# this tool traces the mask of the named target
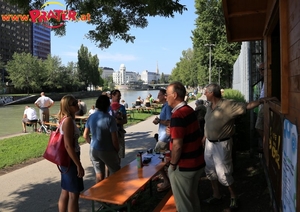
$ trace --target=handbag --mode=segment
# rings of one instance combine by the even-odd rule
[[[57,165],[57,166],[61,173],[62,171],[60,167],[61,166],[68,167],[68,169],[63,173],[66,173],[69,169],[71,160],[66,149],[65,150],[64,139],[64,135],[60,133],[60,128],[65,118],[64,118],[59,125],[56,130],[51,132],[47,147],[43,155],[44,158]]]

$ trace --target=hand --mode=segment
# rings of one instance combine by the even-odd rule
[[[259,100],[260,104],[265,103],[269,101],[280,101],[275,97],[263,97],[265,98],[260,98]]]
[[[169,137],[170,135],[170,127],[168,127],[170,126],[166,127],[166,133]]]
[[[205,144],[206,138],[204,136],[203,139],[201,141],[203,148],[205,148]]]
[[[177,167],[177,165],[173,164],[170,162],[169,167],[171,167],[172,170],[175,171]]]
[[[85,172],[80,162],[80,166],[77,166],[77,174],[78,172],[77,176],[80,178],[82,178],[85,174]]]

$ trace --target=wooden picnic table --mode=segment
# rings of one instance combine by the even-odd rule
[[[115,173],[102,181],[96,184],[87,190],[80,194],[80,198],[92,200],[92,211],[95,212],[95,206],[94,201],[101,202],[102,206],[109,211],[116,211],[125,206],[127,206],[127,212],[130,212],[131,206],[131,198],[139,191],[141,187],[145,186],[150,181],[150,188],[152,188],[151,182],[152,184],[151,178],[164,168],[165,163],[163,163],[157,154],[151,154],[152,158],[150,163],[138,169],[136,160],[132,161],[132,162],[125,166]]]
[[[83,133],[85,126],[85,124],[88,118],[88,116],[77,116],[76,114],[75,119],[75,121],[81,133]],[[50,114],[51,120],[52,118],[51,122],[48,123],[53,123],[53,124],[57,122],[57,114],[52,114],[51,116]]]

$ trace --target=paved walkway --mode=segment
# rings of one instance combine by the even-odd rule
[[[0,211],[4,212],[57,212],[57,203],[61,189],[60,186],[60,174],[56,166],[46,160],[43,160],[4,175],[0,176]],[[155,116],[153,116],[138,124],[126,128],[127,133],[125,138],[126,142],[126,156],[122,161],[122,166],[123,166],[134,160],[138,151],[141,150],[145,151],[149,148],[154,148],[156,142],[153,135],[158,131],[158,126],[153,124],[152,122]],[[84,184],[86,189],[90,187],[94,184],[94,172],[89,157],[89,144],[85,144],[81,146],[81,160],[82,164],[85,169]],[[91,211],[91,201],[84,200],[80,199],[80,211],[82,212]],[[194,102],[189,104],[194,107]]]

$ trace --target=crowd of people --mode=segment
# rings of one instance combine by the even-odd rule
[[[177,212],[200,211],[200,202],[197,191],[200,177],[204,172],[211,183],[212,189],[212,194],[210,198],[204,200],[203,203],[210,204],[216,204],[222,200],[222,196],[219,190],[219,183],[227,187],[231,197],[229,208],[235,210],[238,206],[238,201],[232,174],[233,170],[232,161],[232,137],[234,133],[234,119],[239,116],[271,99],[266,97],[247,103],[230,101],[221,97],[223,92],[219,84],[212,83],[207,85],[203,91],[203,96],[195,102],[195,109],[188,105],[185,100],[187,92],[185,86],[179,82],[173,82],[165,89],[160,89],[156,101],[150,93],[144,101],[139,96],[135,103],[136,107],[155,102],[162,105],[161,114],[153,119],[153,124],[158,125],[158,136],[154,151],[159,153],[171,151],[171,158],[165,170],[160,171],[162,182],[157,184],[157,191],[161,192],[171,188],[175,199]],[[121,97],[120,89],[102,93],[88,112],[89,116],[85,125],[83,136],[90,145],[90,159],[94,168],[96,182],[99,182],[120,169],[121,159],[125,157],[125,131],[124,126],[127,122],[126,109],[129,105]],[[75,115],[80,111],[79,115],[87,113],[86,107],[81,100],[77,100],[71,95],[66,95],[61,99],[58,117],[61,132],[64,136],[67,152],[73,162],[67,174],[61,174],[61,193],[58,204],[59,211],[79,211],[78,206],[79,193],[83,190],[83,182],[84,170],[80,162],[80,147],[78,143],[79,132],[75,122]],[[49,108],[55,103],[42,92],[40,98],[34,103],[40,110],[41,121],[47,121],[49,117]],[[22,122],[24,131],[26,131],[25,123],[38,119],[33,109],[26,105]]]

